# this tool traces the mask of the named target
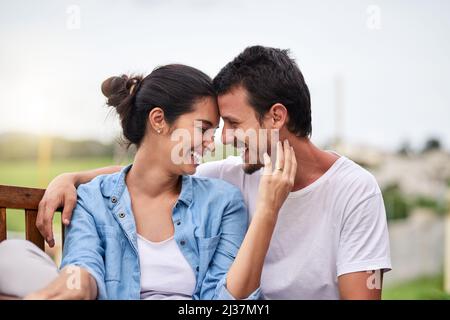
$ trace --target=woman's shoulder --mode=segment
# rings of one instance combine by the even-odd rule
[[[193,197],[197,202],[214,204],[215,206],[225,208],[231,206],[236,206],[247,208],[242,194],[239,188],[232,184],[221,179],[195,176],[190,176],[192,183]]]
[[[195,191],[204,191],[212,195],[219,195],[223,196],[225,194],[237,195],[241,196],[241,192],[239,188],[232,184],[228,182],[218,178],[205,177],[201,176],[189,176],[192,181],[192,185]]]
[[[198,213],[202,213],[206,220],[206,224],[212,223],[213,224],[225,216],[233,215],[234,219],[233,220],[246,225],[248,217],[247,211],[247,207],[240,189],[230,183],[220,179],[194,176],[189,176],[192,188],[192,206]],[[186,192],[183,197],[187,194]]]
[[[77,193],[78,199],[87,200],[98,200],[105,197],[110,197],[113,192],[115,187],[120,183],[123,170],[115,173],[110,174],[106,174],[100,175],[96,177],[89,182],[84,184],[80,184],[77,189]]]

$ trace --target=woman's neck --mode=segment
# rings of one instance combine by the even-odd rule
[[[158,153],[154,151],[149,151],[145,146],[141,146],[136,153],[134,160],[133,165],[127,175],[126,180],[127,186],[133,193],[144,194],[149,197],[155,198],[162,195],[179,195],[181,184],[179,175],[171,173],[167,170],[167,160],[162,157],[158,157]]]

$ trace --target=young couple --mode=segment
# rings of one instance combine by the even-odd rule
[[[47,256],[29,242],[9,240],[0,244],[0,293],[39,299],[374,299],[381,299],[382,274],[391,268],[386,218],[381,191],[372,175],[350,160],[333,152],[321,150],[311,143],[311,114],[309,90],[298,67],[285,50],[256,46],[246,49],[220,71],[213,81],[201,71],[182,65],[169,65],[157,68],[145,78],[121,76],[107,79],[101,87],[109,105],[115,107],[120,117],[125,138],[138,149],[133,164],[126,167],[108,167],[85,172],[62,174],[50,183],[40,204],[37,226],[50,246],[54,245],[52,223],[55,210],[64,205],[62,218],[67,227],[61,270],[57,270]],[[213,145],[213,131],[218,125],[220,115],[224,122],[222,137],[223,143],[241,147],[243,158],[231,157],[224,160],[197,165],[203,153]],[[182,146],[181,153],[172,151],[180,144],[172,136],[178,129],[202,137]],[[184,160],[174,162],[174,154]],[[279,142],[273,142],[272,136],[279,136]]]

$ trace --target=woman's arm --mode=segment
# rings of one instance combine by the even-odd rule
[[[283,147],[278,141],[277,150],[277,160],[274,172],[272,169],[272,164],[268,155],[264,154],[264,172],[260,182],[257,208],[243,242],[233,263],[227,275],[226,282],[226,287],[230,294],[237,299],[242,299],[246,298],[260,286],[260,282],[262,270],[265,258],[276,223],[279,210],[287,197],[293,186],[297,165],[294,152],[286,140]]]
[[[94,300],[97,296],[97,287],[95,279],[90,274],[87,270],[77,266],[68,266],[61,270],[59,276],[46,287],[34,293],[30,294],[23,299],[27,300]]]

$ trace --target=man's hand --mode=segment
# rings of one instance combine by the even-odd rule
[[[69,225],[73,210],[76,206],[77,196],[75,175],[70,173],[66,173],[60,175],[53,179],[47,188],[43,197],[39,204],[36,226],[50,247],[53,247],[55,243],[53,233],[53,219],[56,209],[63,207],[62,218],[63,224],[67,226]]]
[[[57,209],[63,207],[62,217],[62,221],[65,226],[69,226],[72,215],[72,213],[76,205],[77,197],[77,193],[76,188],[81,184],[87,183],[99,175],[104,174],[111,174],[119,171],[123,168],[120,166],[111,166],[107,167],[74,173],[65,173],[60,175],[53,179],[47,188],[45,193],[39,205],[36,226],[51,248],[54,246],[54,239],[52,227],[54,214]]]

